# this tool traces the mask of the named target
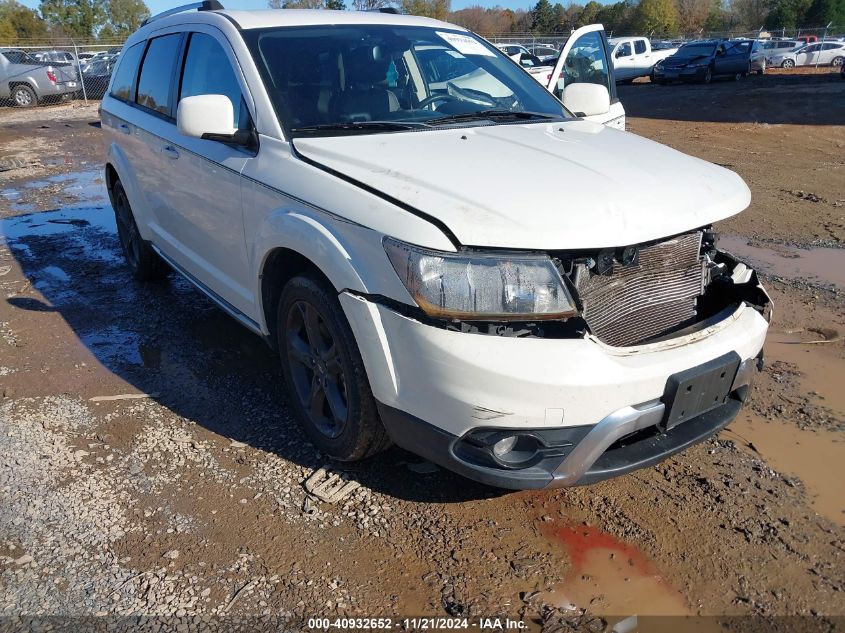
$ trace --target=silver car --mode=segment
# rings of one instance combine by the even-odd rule
[[[75,69],[71,66],[55,66],[37,61],[23,50],[3,48],[0,51],[0,100],[9,100],[15,105],[21,107],[30,107],[47,98],[58,98],[76,93],[80,87],[79,80]]]

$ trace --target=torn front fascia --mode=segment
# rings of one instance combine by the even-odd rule
[[[771,321],[772,309],[771,300],[759,282],[756,272],[728,253],[714,249],[706,254],[707,270],[704,292],[698,299],[698,320],[705,320],[729,306],[744,303],[759,312],[767,321]],[[735,273],[740,266],[746,269],[742,278],[738,281]]]

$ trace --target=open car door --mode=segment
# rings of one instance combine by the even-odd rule
[[[569,109],[589,120],[625,130],[625,112],[623,106],[616,97],[615,82],[603,25],[593,24],[579,28],[573,32],[567,41],[548,80],[547,89],[560,99]],[[603,87],[607,93],[606,103],[602,106],[601,101],[598,87]],[[582,85],[596,86],[596,88],[586,87]]]

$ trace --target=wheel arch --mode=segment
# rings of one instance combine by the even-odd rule
[[[265,255],[260,275],[260,290],[261,310],[267,332],[266,338],[271,347],[277,348],[277,306],[284,286],[291,279],[302,274],[307,274],[321,281],[336,291],[339,290],[319,266],[306,256],[292,248],[284,247],[276,247]]]

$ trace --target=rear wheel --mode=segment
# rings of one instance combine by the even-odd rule
[[[743,73],[735,73],[734,80],[738,82],[739,81],[742,79],[743,75]]]
[[[167,276],[170,270],[167,265],[141,236],[125,191],[121,183],[118,179],[112,186],[112,203],[114,208],[119,239],[125,258],[133,276],[140,281],[149,281],[160,280]]]
[[[708,84],[710,84],[713,76],[712,67],[708,67],[705,72],[705,74],[703,79],[703,83]]]
[[[11,92],[11,99],[15,106],[20,107],[31,107],[37,104],[38,100],[36,94],[33,89],[26,85],[21,84],[14,87]]]
[[[789,59],[786,59],[782,62],[781,67],[784,68],[792,68],[796,65],[795,64],[794,60]]]
[[[322,281],[310,276],[296,276],[285,285],[278,306],[278,341],[283,373],[292,406],[309,438],[317,448],[331,457],[343,461],[359,460],[383,450],[391,443],[378,416],[376,405],[354,337],[339,303],[335,291]]]

